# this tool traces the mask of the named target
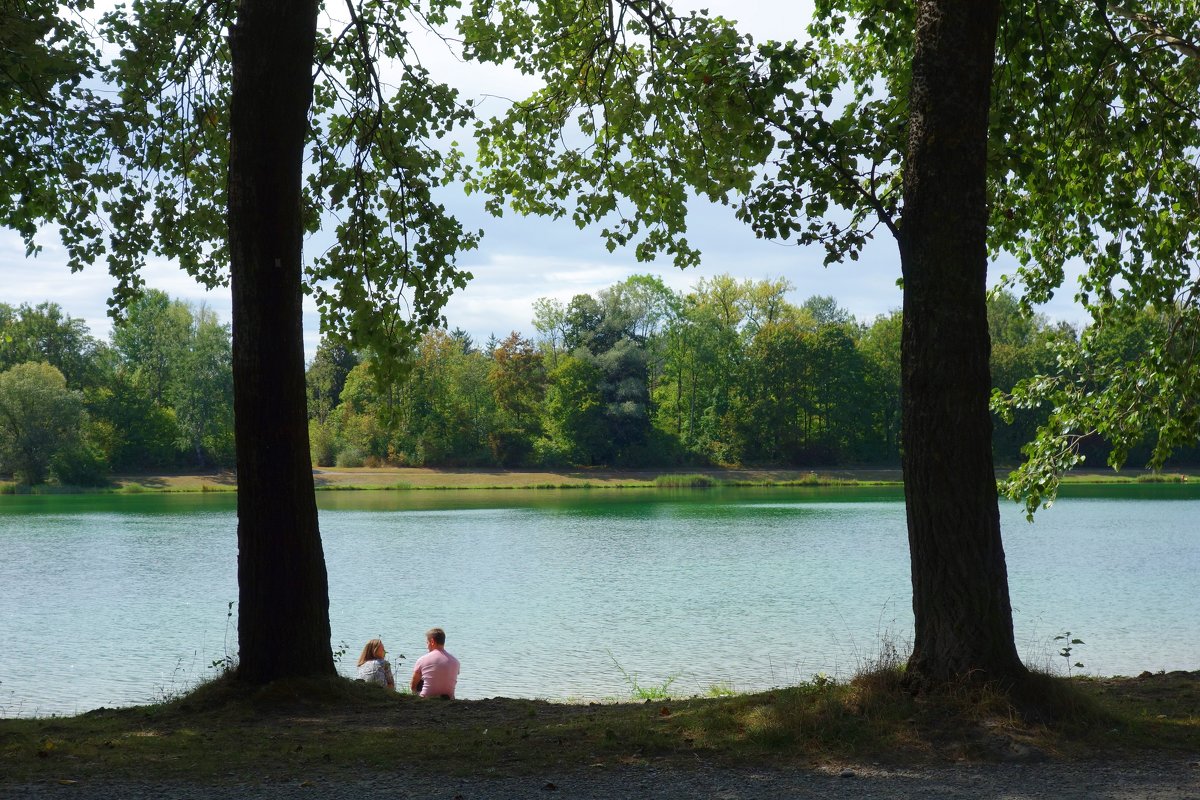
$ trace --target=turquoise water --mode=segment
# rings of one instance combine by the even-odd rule
[[[460,695],[586,699],[628,696],[627,673],[646,687],[674,678],[673,693],[704,694],[714,685],[750,691],[804,680],[819,672],[846,677],[877,654],[886,640],[904,649],[912,624],[904,508],[897,488],[319,493],[321,523],[329,571],[333,644],[348,648],[338,667],[348,675],[364,640],[380,635],[405,676],[423,649],[423,630],[438,624],[448,631],[447,648],[463,661]],[[0,716],[64,714],[158,699],[214,674],[211,663],[236,650],[236,617],[227,620],[228,604],[237,598],[234,498],[230,495],[0,497]],[[1072,654],[1090,674],[1117,674],[1200,667],[1200,538],[1196,534],[1200,490],[1167,485],[1077,489],[1029,525],[1016,505],[1002,506],[1017,643],[1026,662],[1063,670],[1053,637],[1066,629],[1087,643]]]

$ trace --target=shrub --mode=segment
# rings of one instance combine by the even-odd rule
[[[333,466],[336,462],[337,454],[335,438],[329,428],[316,420],[309,420],[310,453],[313,463],[319,466]]]
[[[531,461],[537,465],[549,467],[567,466],[571,463],[566,451],[559,441],[544,437],[533,441],[533,452]]]
[[[109,467],[103,455],[98,448],[88,442],[77,442],[62,449],[51,459],[50,474],[59,484],[70,486],[100,486],[106,484]]]
[[[503,467],[516,466],[526,463],[534,448],[528,437],[523,431],[515,430],[499,430],[489,433],[487,437],[490,454],[493,462]]]
[[[362,467],[364,465],[365,457],[364,453],[359,449],[351,446],[348,446],[338,451],[335,461],[335,466],[339,467],[350,468]]]
[[[1141,483],[1185,483],[1189,480],[1187,475],[1175,473],[1148,473],[1137,476],[1136,482]]]
[[[701,474],[668,474],[656,476],[655,485],[661,488],[696,488],[711,487],[717,485],[717,481],[712,476]]]

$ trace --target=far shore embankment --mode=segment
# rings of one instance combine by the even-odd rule
[[[313,467],[316,490],[360,490],[403,489],[416,490],[601,488],[674,488],[716,486],[791,486],[902,485],[902,473],[898,467],[762,468],[664,468],[642,469],[577,468],[510,469],[469,467],[457,468],[397,467]],[[230,470],[115,475],[107,486],[83,491],[136,493],[141,491],[176,492],[236,491],[236,473]],[[1200,480],[1200,470],[1192,469],[1156,475],[1146,470],[1089,469],[1073,471],[1063,479],[1065,483],[1097,484],[1157,482],[1190,482]],[[35,491],[55,492],[57,487],[38,487]],[[1009,470],[998,467],[997,476],[1003,479]]]
[[[811,469],[764,468],[723,469],[719,468],[666,468],[644,469],[572,468],[514,469],[472,467],[456,468],[400,467],[313,467],[314,484],[318,490],[424,489],[428,490],[475,489],[638,488],[662,486],[664,480],[675,476],[702,477],[711,485],[775,485],[900,484],[902,475],[899,468]],[[146,475],[135,474],[113,476],[111,488],[119,490],[133,485],[152,491],[209,491],[236,488],[236,473],[227,470],[214,472],[187,472]]]

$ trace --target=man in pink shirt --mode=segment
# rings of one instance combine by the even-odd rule
[[[445,633],[442,629],[434,627],[426,633],[428,652],[415,662],[411,685],[412,692],[423,697],[442,697],[453,700],[460,667],[459,660],[444,650]]]

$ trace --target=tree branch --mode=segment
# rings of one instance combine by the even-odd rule
[[[1175,36],[1147,14],[1130,10],[1111,3],[1107,8],[1107,13],[1120,17],[1137,25],[1149,34],[1171,48],[1188,58],[1200,60],[1200,44]]]

